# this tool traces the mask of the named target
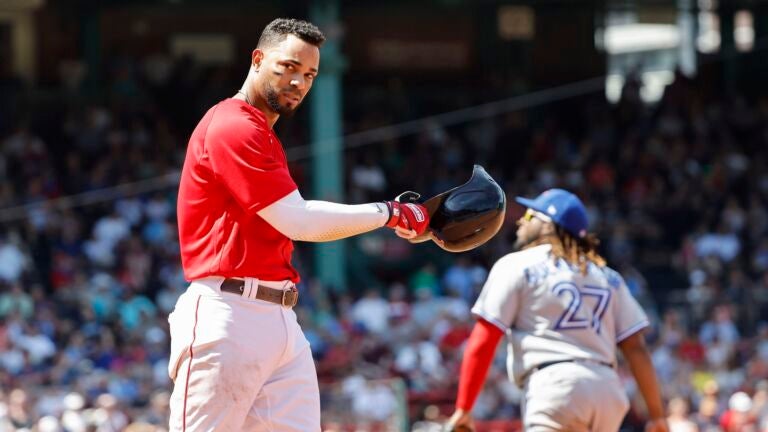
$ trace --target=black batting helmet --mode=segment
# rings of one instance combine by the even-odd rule
[[[415,243],[431,239],[442,248],[451,252],[461,252],[473,249],[485,243],[498,232],[503,222],[506,208],[506,199],[503,190],[485,170],[481,165],[475,165],[470,179],[462,185],[437,195],[420,203],[426,207],[430,217],[429,229],[426,233],[411,240]],[[403,198],[414,200],[417,194]]]

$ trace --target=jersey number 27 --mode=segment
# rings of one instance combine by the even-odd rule
[[[571,282],[561,282],[553,286],[552,290],[554,294],[558,296],[570,296],[570,300],[569,304],[555,325],[555,329],[560,330],[586,329],[591,328],[600,333],[600,323],[610,301],[611,293],[610,289],[601,287],[588,285],[578,286]],[[585,304],[587,299],[595,299],[594,304],[591,308]]]

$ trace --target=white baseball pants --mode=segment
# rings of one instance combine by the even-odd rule
[[[617,373],[610,367],[596,363],[582,362],[564,362],[549,366],[532,374],[525,385],[525,397],[522,409],[525,432],[553,432],[557,431],[580,432],[617,432],[629,408],[629,402]]]
[[[174,310],[169,316],[171,343],[169,374],[174,381],[174,388],[170,402],[170,431],[190,432],[209,431],[320,431],[320,403],[316,372],[309,344],[296,320],[293,310],[280,305],[219,291],[222,277],[213,277],[193,282],[179,299]],[[284,283],[262,281],[246,278],[246,283],[260,284],[278,288]]]

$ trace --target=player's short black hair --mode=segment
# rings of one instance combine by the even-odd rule
[[[325,35],[313,24],[309,22],[301,20],[289,18],[278,18],[269,23],[262,32],[258,44],[258,48],[265,48],[281,42],[286,39],[289,34],[293,34],[308,43],[320,47],[326,39]]]

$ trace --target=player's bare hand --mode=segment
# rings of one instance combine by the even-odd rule
[[[444,427],[444,432],[474,432],[474,423],[470,412],[469,412],[460,409],[455,411]]]
[[[645,429],[646,432],[669,432],[669,428],[665,418],[661,418],[652,420],[647,423]]]
[[[418,235],[415,230],[410,230],[403,228],[399,226],[396,226],[394,230],[397,236],[402,238],[405,239],[409,240],[413,239],[418,236]]]

